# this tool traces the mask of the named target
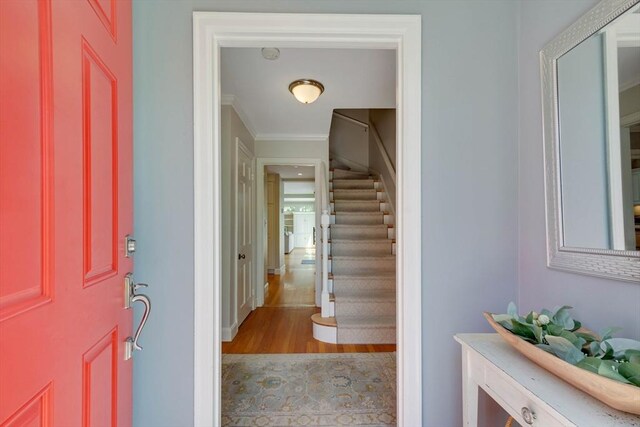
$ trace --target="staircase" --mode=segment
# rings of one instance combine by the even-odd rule
[[[327,291],[323,300],[322,314],[312,316],[315,338],[322,341],[341,344],[390,344],[396,342],[396,283],[395,230],[393,226],[393,216],[388,212],[389,208],[382,186],[367,173],[335,168],[331,171],[329,189],[330,213],[327,237]]]

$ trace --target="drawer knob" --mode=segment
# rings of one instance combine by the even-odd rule
[[[530,409],[526,407],[522,407],[521,412],[522,416],[524,420],[527,424],[532,425],[534,420],[536,419],[535,413],[530,410]]]

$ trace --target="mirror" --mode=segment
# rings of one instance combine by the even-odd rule
[[[545,141],[545,155],[547,214],[548,266],[593,275],[640,282],[640,0],[604,0],[545,47],[541,52]]]

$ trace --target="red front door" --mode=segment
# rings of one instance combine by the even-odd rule
[[[124,237],[132,232],[132,77],[131,4],[123,0],[0,0],[0,415],[0,426],[130,426],[132,360],[124,360],[125,341],[132,331],[132,311],[124,309],[124,275],[134,267],[130,258],[125,257]]]

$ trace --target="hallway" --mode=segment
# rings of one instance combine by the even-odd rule
[[[315,260],[315,249],[298,249],[285,256],[286,273],[282,275],[269,275],[269,286],[265,293],[265,306],[258,308],[251,313],[240,327],[238,333],[232,342],[222,342],[222,354],[311,353],[391,352],[397,350],[395,345],[346,344],[342,345],[324,343],[313,339],[311,315],[320,311],[314,303],[315,264],[302,264],[303,260]]]
[[[268,275],[269,286],[265,291],[265,302],[264,307],[315,307],[314,299],[315,265],[315,248],[296,248],[289,254],[285,255],[286,272],[281,275]]]

